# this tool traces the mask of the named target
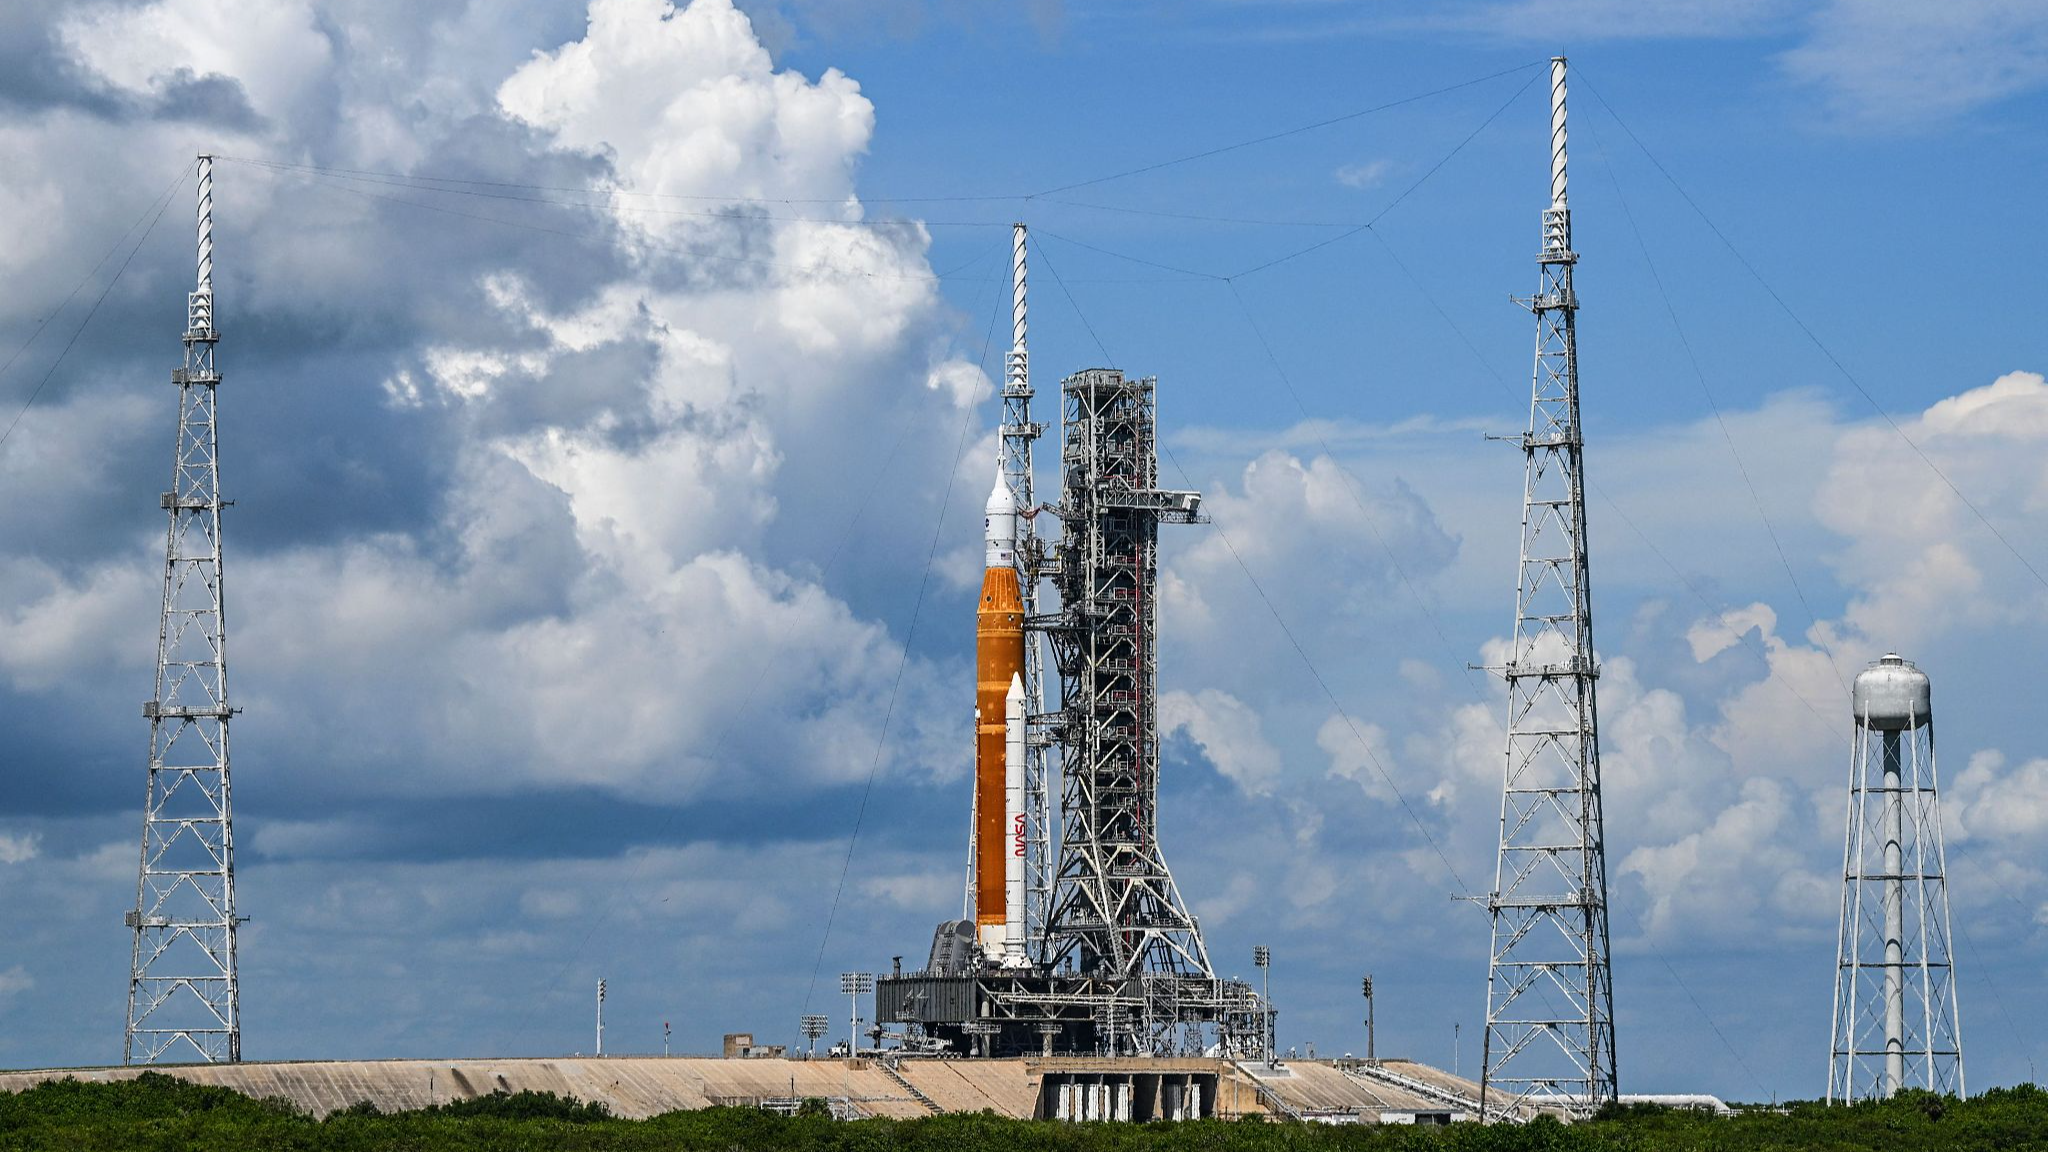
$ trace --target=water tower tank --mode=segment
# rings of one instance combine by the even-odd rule
[[[1872,730],[1897,731],[1925,727],[1931,720],[1931,691],[1929,677],[1912,663],[1895,654],[1888,654],[1868,665],[1855,679],[1852,690],[1852,704],[1856,723]]]

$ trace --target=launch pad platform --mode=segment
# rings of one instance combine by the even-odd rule
[[[617,1117],[638,1119],[678,1110],[723,1106],[792,1111],[805,1100],[824,1100],[836,1116],[910,1119],[944,1113],[990,1112],[1015,1119],[1159,1120],[1258,1116],[1333,1123],[1443,1123],[1476,1115],[1476,1084],[1411,1061],[1292,1060],[1274,1064],[1200,1057],[1066,1057],[973,1060],[928,1058],[753,1058],[611,1056],[483,1059],[271,1062],[52,1069],[0,1072],[0,1092],[20,1092],[49,1081],[115,1082],[152,1071],[261,1098],[279,1098],[317,1117],[366,1102],[388,1113],[502,1092],[545,1091],[605,1105]]]
[[[877,1023],[902,1025],[933,1054],[988,1057],[1053,1056],[1096,1053],[1242,1057],[1264,1053],[1197,1048],[1189,1038],[1206,1034],[1225,1039],[1265,1036],[1262,1003],[1253,988],[1240,981],[1193,975],[1147,973],[1116,979],[1064,973],[991,968],[972,973],[946,974],[930,972],[878,977],[876,984]]]

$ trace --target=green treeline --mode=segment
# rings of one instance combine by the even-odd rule
[[[55,1082],[0,1099],[0,1150],[61,1148],[64,1152],[366,1150],[699,1152],[1221,1152],[1396,1150],[1400,1152],[1663,1152],[1669,1150],[1966,1150],[2048,1148],[2048,1093],[2031,1085],[1996,1090],[1965,1102],[1910,1091],[1888,1102],[1834,1108],[1805,1103],[1722,1118],[1649,1106],[1612,1109],[1591,1122],[1567,1126],[1546,1120],[1524,1126],[1426,1128],[1322,1125],[1248,1121],[1137,1125],[1021,1122],[985,1115],[837,1122],[822,1114],[789,1117],[735,1107],[673,1113],[641,1121],[612,1119],[601,1106],[538,1093],[502,1094],[387,1116],[365,1105],[315,1121],[280,1101],[264,1101],[147,1072],[135,1080],[116,1083]]]

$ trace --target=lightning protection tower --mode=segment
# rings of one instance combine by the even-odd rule
[[[1039,585],[1046,568],[1046,549],[1035,528],[1036,510],[1033,482],[1033,449],[1045,426],[1032,420],[1027,331],[1027,225],[1013,224],[1013,342],[1006,359],[1001,436],[1001,473],[1019,512],[1016,547],[1022,602],[1027,625],[1022,676],[1027,712],[1035,720],[1027,733],[1024,771],[1026,952],[1035,962],[1045,959],[1045,931],[1050,912],[1053,881],[1048,750],[1050,739],[1043,726],[1046,707],[1042,630],[1029,625],[1039,614]]]
[[[1509,721],[1496,879],[1490,896],[1491,944],[1481,1083],[1482,1114],[1493,1115],[1529,1101],[1587,1111],[1617,1096],[1593,641],[1583,477],[1570,217],[1566,193],[1566,60],[1557,56],[1551,64],[1551,202],[1543,214],[1539,293],[1526,302],[1536,316],[1538,330],[1529,431],[1524,435],[1525,493],[1516,618],[1507,666]]]
[[[212,278],[212,157],[200,156],[197,168],[197,285],[189,295],[184,366],[172,372],[179,404],[172,489],[161,496],[168,528],[154,695],[142,708],[151,728],[148,774],[136,907],[125,918],[134,936],[123,1058],[128,1063],[197,1058],[206,1062],[238,1061],[240,1048],[229,755],[230,718],[223,588],[216,398],[220,375],[216,368]]]
[[[1853,733],[1828,1093],[1829,1102],[1889,1097],[1905,1086],[1960,1096],[1965,1091],[1936,777],[1929,677],[1910,662],[1889,653],[1859,674],[1852,685]]]

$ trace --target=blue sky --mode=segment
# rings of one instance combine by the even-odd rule
[[[1470,1070],[1483,1008],[1485,918],[1453,895],[1489,879],[1504,709],[1481,664],[1509,626],[1520,475],[1515,452],[1482,436],[1521,430],[1533,325],[1508,296],[1532,291],[1547,134],[1535,61],[1573,58],[1573,176],[1623,1088],[1807,1097],[1822,1089],[1846,740],[1842,678],[1894,645],[1935,676],[1970,1083],[2029,1079],[2048,902],[2048,754],[2032,721],[2048,616],[2048,486],[2038,200],[2048,18],[2001,3],[1033,4],[1001,17],[947,2],[699,4],[669,19],[651,0],[436,6],[155,0],[49,6],[0,18],[0,204],[19,221],[0,318],[2,418],[48,381],[0,449],[10,556],[0,563],[0,717],[11,784],[0,812],[0,1065],[41,1066],[117,1059],[157,573],[189,185],[60,361],[108,270],[80,282],[196,150],[217,151],[230,566],[247,1055],[252,1059],[558,1053],[587,1047],[588,986],[606,977],[614,1048],[712,1050],[725,1030],[784,1038],[804,1009],[840,1012],[833,973],[920,955],[963,882],[975,519],[992,449],[984,351],[1012,218],[1034,226],[1032,358],[1039,389],[1101,360],[1159,377],[1169,465],[1207,493],[1215,524],[1173,531],[1166,555],[1164,846],[1226,972],[1271,944],[1283,1044],[1359,1048],[1357,976],[1379,978],[1381,1050],[1449,1065],[1454,1023]],[[1383,111],[1147,173],[1049,191],[1475,81]],[[1375,227],[1273,267],[1220,281],[1371,220]]]

